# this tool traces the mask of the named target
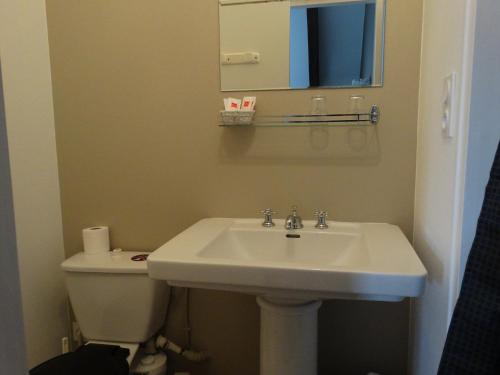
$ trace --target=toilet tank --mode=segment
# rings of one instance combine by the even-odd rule
[[[134,343],[145,342],[155,334],[162,326],[165,318],[168,295],[168,287],[165,282],[149,279],[147,272],[147,263],[141,253],[124,251],[90,255],[84,253],[80,253],[64,261],[61,266],[65,274],[67,288],[73,310],[84,338],[88,340]]]

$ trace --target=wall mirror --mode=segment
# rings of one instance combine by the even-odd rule
[[[375,87],[383,85],[384,59],[385,0],[219,0],[220,52],[221,91],[293,89],[355,87]]]

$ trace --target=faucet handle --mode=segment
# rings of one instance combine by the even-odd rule
[[[292,205],[290,209],[291,210],[291,214],[294,216],[297,216],[297,209],[298,209],[297,205]]]
[[[272,227],[275,225],[272,218],[272,215],[278,213],[270,208],[266,208],[266,209],[260,211],[263,215],[264,213],[264,221],[262,224],[262,226],[267,227]]]
[[[326,219],[328,216],[328,212],[323,210],[315,210],[314,212],[314,216],[318,219],[317,223],[315,226],[315,228],[322,229],[327,229],[328,227],[328,225]]]
[[[328,212],[324,210],[322,210],[316,209],[314,212],[314,217],[328,217]]]

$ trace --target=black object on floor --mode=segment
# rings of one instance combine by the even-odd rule
[[[440,364],[438,375],[495,375],[500,374],[500,144],[499,144],[486,192],[484,202],[478,223],[476,236],[467,263],[461,290],[454,312]]]
[[[129,354],[129,350],[118,346],[94,344],[87,344],[72,352],[56,357],[30,370],[30,375],[125,375],[129,375],[129,366],[127,360]]]

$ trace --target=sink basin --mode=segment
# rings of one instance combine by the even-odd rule
[[[397,226],[386,224],[329,222],[330,226],[327,230],[314,229],[314,221],[304,221],[304,229],[289,231],[284,228],[284,220],[275,220],[276,226],[272,228],[263,228],[259,219],[240,219],[212,218],[198,222],[153,252],[148,259],[148,273],[154,279],[166,280],[172,285],[177,286],[236,291],[267,297],[314,300],[336,298],[388,301],[398,301],[406,297],[415,297],[423,293],[426,271],[410,244]]]
[[[314,221],[303,221],[304,229],[289,231],[284,228],[284,220],[275,220],[276,226],[272,228],[263,228],[259,219],[233,219],[211,218],[198,222],[153,252],[148,258],[148,273],[154,279],[166,280],[170,284],[176,286],[234,291],[255,294],[261,313],[260,375],[292,375],[317,374],[317,334],[318,312],[322,299],[336,298],[387,301],[399,301],[406,297],[415,297],[423,293],[426,271],[410,244],[397,226],[386,224],[351,223],[329,222],[329,229],[314,229]]]

